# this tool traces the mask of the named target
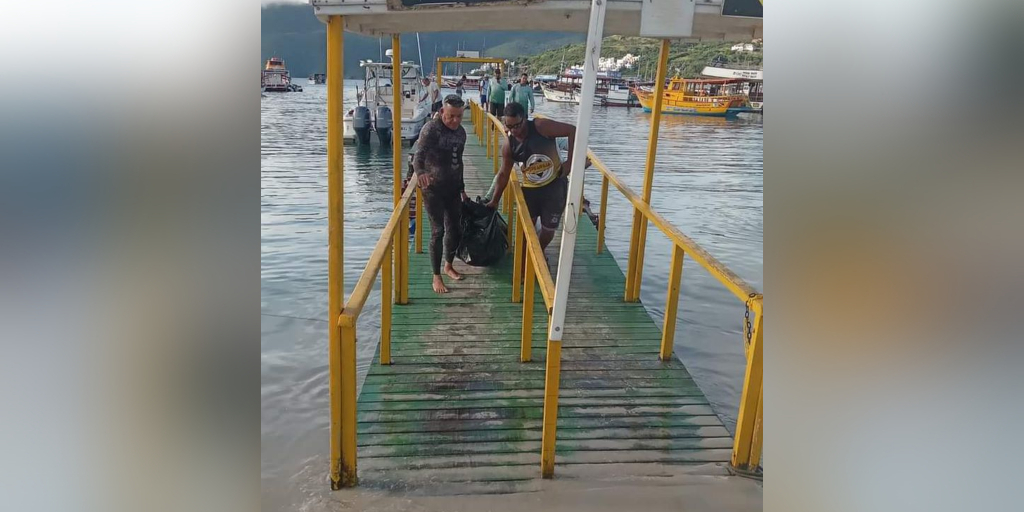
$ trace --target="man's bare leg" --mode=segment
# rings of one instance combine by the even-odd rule
[[[446,294],[449,290],[445,285],[440,275],[434,275],[432,285],[434,292],[440,294]]]
[[[444,273],[450,277],[454,280],[462,280],[463,276],[458,272],[454,268],[452,262],[446,262],[443,269]]]
[[[539,240],[542,250],[546,250],[546,248],[550,243],[553,239],[555,235],[555,230],[542,227],[538,235]]]

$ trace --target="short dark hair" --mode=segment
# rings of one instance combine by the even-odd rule
[[[512,102],[505,106],[504,111],[504,115],[509,117],[513,117],[525,119],[526,117],[526,111],[524,107],[520,103],[516,102]]]
[[[452,106],[458,108],[464,108],[465,104],[464,100],[456,94],[449,94],[443,99],[443,104]]]

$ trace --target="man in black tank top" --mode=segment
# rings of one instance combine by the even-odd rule
[[[507,184],[514,164],[520,165],[523,175],[523,192],[531,219],[535,222],[540,218],[541,228],[538,235],[542,248],[546,248],[553,238],[566,204],[568,177],[574,149],[575,126],[548,119],[528,120],[525,109],[519,103],[511,103],[505,108],[503,121],[509,134],[509,142],[502,147],[502,162],[493,196],[488,206],[495,208]],[[567,161],[562,163],[556,141],[560,137],[568,137]]]

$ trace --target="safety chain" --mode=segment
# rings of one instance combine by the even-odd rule
[[[752,325],[750,319],[750,312],[751,306],[753,299],[757,297],[757,293],[750,293],[748,297],[747,301],[745,301],[745,312],[744,316],[745,320],[746,338],[747,346],[752,342]]]

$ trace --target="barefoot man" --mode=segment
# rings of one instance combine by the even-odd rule
[[[464,278],[452,267],[455,253],[461,239],[461,201],[466,198],[463,179],[463,153],[467,135],[461,124],[465,104],[459,96],[453,94],[445,97],[439,116],[435,116],[425,124],[420,133],[413,162],[413,167],[423,192],[424,205],[430,220],[432,230],[429,248],[433,274],[433,290],[440,294],[448,292],[441,275],[442,250],[444,258],[444,273],[455,281]]]

